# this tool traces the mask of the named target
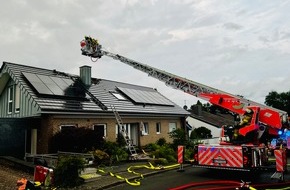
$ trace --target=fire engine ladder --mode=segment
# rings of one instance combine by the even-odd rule
[[[130,157],[134,159],[138,154],[137,153],[134,145],[133,144],[132,139],[130,139],[129,135],[128,137],[128,132],[127,132],[125,127],[124,126],[122,119],[115,107],[116,106],[111,105],[111,108],[114,114],[118,124],[119,128],[119,132],[121,133],[125,140],[127,146],[130,153]]]
[[[116,54],[103,50],[101,45],[97,41],[93,48],[91,47],[91,43],[86,40],[81,41],[86,43],[84,44],[90,44],[87,46],[85,45],[81,47],[82,54],[88,56],[92,58],[100,58],[105,55],[114,59],[122,62],[136,69],[146,73],[150,76],[163,82],[167,85],[175,89],[178,89],[184,92],[197,97],[204,99],[208,101],[207,97],[201,94],[222,94],[229,95],[233,100],[238,101],[245,106],[258,106],[262,108],[267,108],[278,112],[283,119],[286,119],[287,115],[287,112],[264,105],[244,98],[240,96],[231,94],[199,83],[167,72],[147,65],[127,58],[118,54]],[[89,36],[87,39],[91,39]]]

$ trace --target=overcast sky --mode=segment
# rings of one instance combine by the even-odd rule
[[[149,77],[145,74],[109,57],[104,57],[96,62],[91,62],[90,58],[81,55],[79,42],[87,35],[97,38],[105,50],[112,52],[203,84],[234,94],[242,95],[251,100],[264,103],[265,97],[270,91],[289,92],[290,86],[290,1],[283,0],[124,0],[11,0],[1,2],[0,11],[0,54],[1,62],[5,61],[78,74],[80,65],[91,65],[93,77],[118,81],[156,88],[161,93],[182,107],[185,103],[189,106],[196,103],[197,99],[180,91],[172,89],[156,79]]]

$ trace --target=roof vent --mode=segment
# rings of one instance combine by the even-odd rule
[[[91,86],[91,67],[89,66],[83,65],[85,66],[80,67],[80,78],[84,85],[85,84],[87,86]]]

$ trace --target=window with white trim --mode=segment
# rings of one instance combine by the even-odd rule
[[[160,134],[161,132],[161,124],[162,123],[158,122],[156,124],[156,134]]]
[[[176,123],[172,123],[174,122],[170,123],[169,124],[169,132],[171,132],[175,130],[176,130]]]
[[[13,110],[13,101],[14,93],[13,93],[14,91],[14,87],[12,86],[11,85],[8,89],[8,114],[11,114]]]
[[[77,127],[77,125],[71,124],[66,124],[68,125],[64,124],[66,125],[60,125],[60,131],[70,131],[68,130],[73,129]]]
[[[125,132],[126,132],[125,136],[127,134],[130,138],[131,133],[130,128],[130,124],[123,124],[124,133]],[[122,136],[121,130],[122,132],[122,128],[117,124],[116,125],[116,139],[118,136],[119,131]]]
[[[141,122],[141,129],[142,135],[149,135],[149,124],[146,122],[142,123],[144,122]]]
[[[17,114],[20,110],[20,90],[19,86],[15,85],[15,111]]]
[[[93,127],[94,132],[95,131],[100,135],[104,137],[107,137],[107,125],[105,124],[94,124]]]

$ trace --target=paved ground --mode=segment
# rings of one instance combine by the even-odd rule
[[[5,162],[6,161],[0,159],[0,189],[3,190],[14,190],[18,187],[16,185],[17,181],[23,177],[29,180],[33,180],[33,174],[28,172],[29,171],[18,170],[20,169],[15,169],[14,165],[11,165],[11,163]]]
[[[85,184],[79,187],[73,188],[71,189],[86,190],[92,190],[105,189],[122,183],[126,183],[125,178],[132,182],[136,179],[141,178],[140,173],[144,177],[169,170],[170,169],[162,169],[157,170],[152,168],[150,170],[150,165],[146,162],[130,162],[128,163],[123,163],[116,166],[101,168],[103,172],[99,172],[92,178],[88,178]],[[17,180],[21,179],[22,177],[32,181],[33,179],[33,171],[31,170],[25,169],[25,167],[21,167],[5,160],[6,159],[0,159],[0,190],[14,190],[17,188],[16,184]],[[137,173],[130,173],[126,170],[131,167],[133,171]],[[114,176],[109,175],[110,171]],[[59,188],[58,188],[58,190],[63,190]]]
[[[124,163],[117,166],[102,168],[98,168],[103,170],[103,172],[98,172],[94,178],[87,178],[87,182],[83,185],[79,187],[72,189],[84,190],[88,190],[95,189],[93,190],[103,189],[107,189],[113,186],[119,185],[123,183],[126,183],[125,179],[129,179],[129,182],[134,182],[134,179],[137,179],[141,177],[140,174],[142,174],[146,181],[140,180],[146,182],[150,175],[158,174],[156,173],[165,172],[169,169],[156,170],[150,167],[150,165],[146,162],[130,162],[128,163]],[[0,158],[0,189],[7,190],[16,189],[16,181],[23,177],[29,180],[33,180],[33,171],[23,170],[19,170],[19,165],[12,164]],[[136,166],[131,169],[136,172],[135,174],[127,172],[127,169],[131,166]],[[113,176],[110,175],[109,172],[112,172]],[[176,170],[177,170],[176,166],[175,168],[170,168]],[[186,167],[190,165],[185,165]],[[269,179],[268,177],[264,179]],[[209,177],[208,175],[205,176]],[[197,170],[192,170],[195,171]],[[216,175],[219,176],[221,175]],[[60,190],[62,189],[57,189]]]
[[[97,172],[103,176],[94,178],[91,182],[89,182],[85,183],[82,187],[82,188],[87,189],[104,189],[124,183],[126,183],[126,179],[127,179],[129,183],[136,184],[138,184],[138,180],[136,183],[134,179],[140,179],[145,178],[151,175],[168,171],[169,170],[173,169],[177,170],[178,166],[173,167],[169,168],[160,169],[159,167],[154,168],[150,167],[149,163],[147,162],[130,162],[128,163],[122,164],[118,166],[112,167],[103,168],[105,172],[106,173],[103,173]],[[129,168],[136,173],[131,173],[126,170]],[[107,172],[111,172],[114,176],[112,176]]]

